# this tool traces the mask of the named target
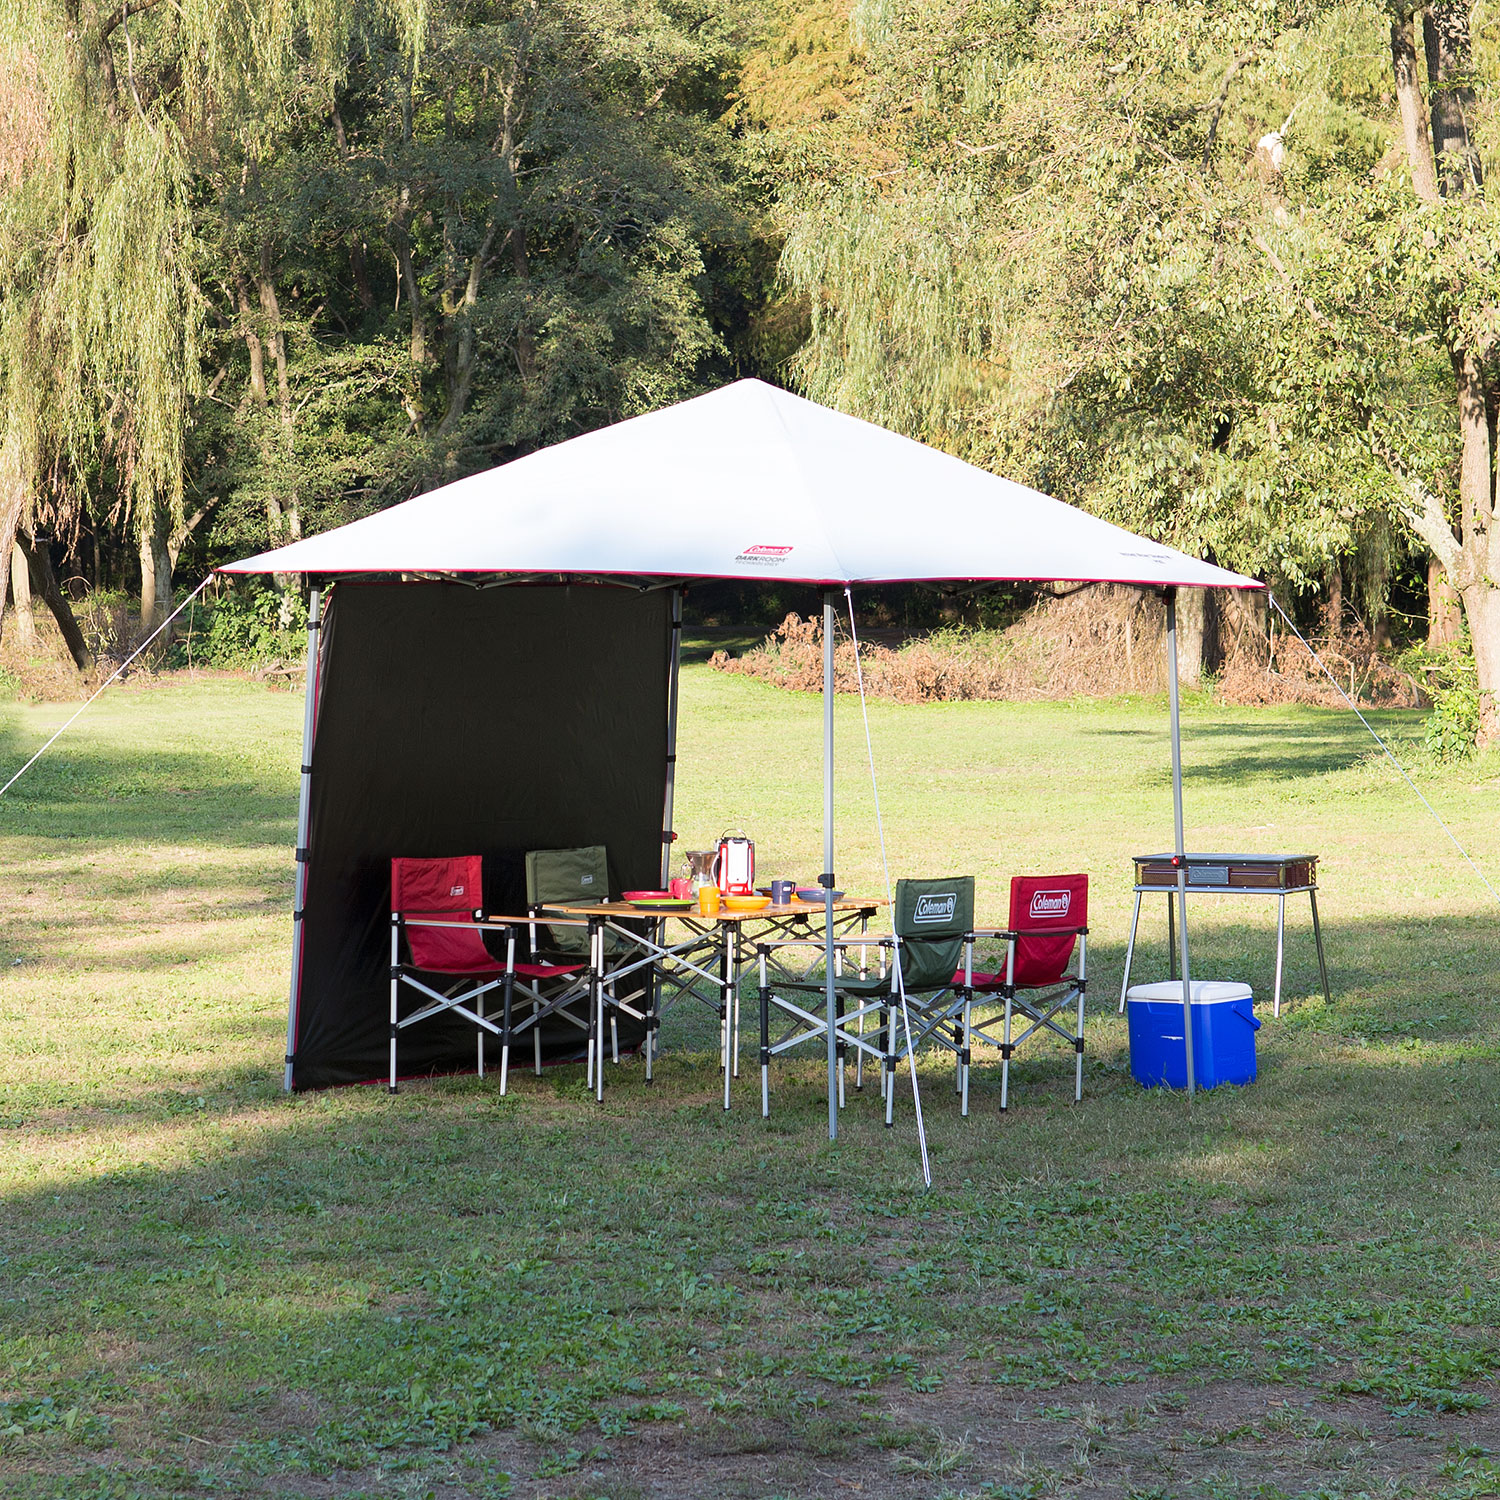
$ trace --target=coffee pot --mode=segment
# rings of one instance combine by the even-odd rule
[[[683,875],[689,881],[691,894],[695,896],[699,890],[705,887],[714,887],[717,883],[715,868],[718,858],[718,849],[697,851],[684,851]]]

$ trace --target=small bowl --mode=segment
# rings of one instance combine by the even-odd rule
[[[805,902],[823,904],[825,896],[824,888],[815,886],[813,887],[801,887],[796,890],[796,897]],[[845,894],[843,890],[836,889],[830,893],[835,901],[841,899]]]

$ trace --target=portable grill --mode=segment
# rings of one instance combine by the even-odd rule
[[[1194,894],[1274,896],[1277,900],[1277,930],[1273,1014],[1279,1016],[1284,961],[1286,897],[1306,893],[1309,898],[1320,976],[1325,999],[1331,1002],[1317,902],[1317,854],[1284,855],[1236,853],[1186,853],[1180,857],[1187,891]],[[1120,996],[1120,1011],[1125,1009],[1143,896],[1154,893],[1166,894],[1168,944],[1171,978],[1178,978],[1173,897],[1177,890],[1179,857],[1165,853],[1135,856],[1135,903]]]

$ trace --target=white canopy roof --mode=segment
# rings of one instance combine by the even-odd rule
[[[743,380],[700,397],[596,431],[451,484],[346,526],[228,565],[224,573],[302,573],[325,577],[360,573],[519,574],[782,580],[832,585],[913,581],[1108,581],[1134,584],[1258,588],[1258,582],[1210,565],[904,437],[754,380]]]

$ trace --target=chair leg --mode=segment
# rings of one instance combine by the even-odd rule
[[[615,1065],[619,1065],[618,1021],[615,1015],[611,1013],[610,1020],[612,1059]]]
[[[838,1107],[842,1109],[846,1103],[845,1075],[846,1071],[845,1045],[842,1039],[842,1027],[844,1012],[844,1003],[842,991],[836,993],[836,1012],[835,1017],[836,1045],[837,1089]]]
[[[397,976],[398,942],[397,930],[393,923],[391,946],[390,1008],[389,1025],[389,1077],[388,1092],[394,1095],[397,1091],[397,1044],[398,1022],[398,990],[399,980]]]
[[[1001,1049],[1002,1063],[1002,1083],[1000,1109],[1004,1113],[1008,1108],[1008,1077],[1012,1048],[1011,1038],[1012,1034],[1012,1016],[1013,996],[1007,992],[1005,996],[1005,1003],[1003,1029],[1003,1040]]]
[[[893,1125],[894,1093],[894,1086],[896,1062],[896,1013],[894,1005],[887,1010],[888,1019],[886,1029],[886,1051],[884,1061],[885,1083],[885,1124],[888,1129]]]
[[[1084,1051],[1084,1018],[1085,996],[1081,989],[1078,996],[1077,1017],[1077,1026],[1075,1038],[1076,1061],[1075,1066],[1075,1103],[1081,1102],[1082,1094]]]
[[[972,1042],[972,992],[966,992],[963,1013],[963,1048],[961,1056],[962,1086],[961,1115],[967,1118],[969,1111],[969,1094]]]
[[[855,1076],[854,1086],[856,1091],[862,1091],[863,1083],[864,1047],[856,1047]],[[860,961],[859,976],[862,980],[868,977],[867,949],[862,946],[860,952]],[[861,1002],[858,1015],[858,1037],[863,1041],[865,1030],[865,1006]]]
[[[507,1093],[510,1052],[512,1039],[513,1011],[513,992],[514,978],[513,973],[507,973],[502,989],[502,1032],[500,1093],[503,1097]],[[512,939],[512,957],[514,940]]]
[[[482,1080],[485,1075],[485,1041],[486,1033],[483,1027],[477,1027],[477,1076]],[[482,994],[476,997],[476,1013],[480,1019],[484,1019],[484,998]]]
[[[533,1002],[532,1009],[532,1018],[534,1069],[535,1077],[542,1077],[542,1047],[540,1025],[540,1002]]]

